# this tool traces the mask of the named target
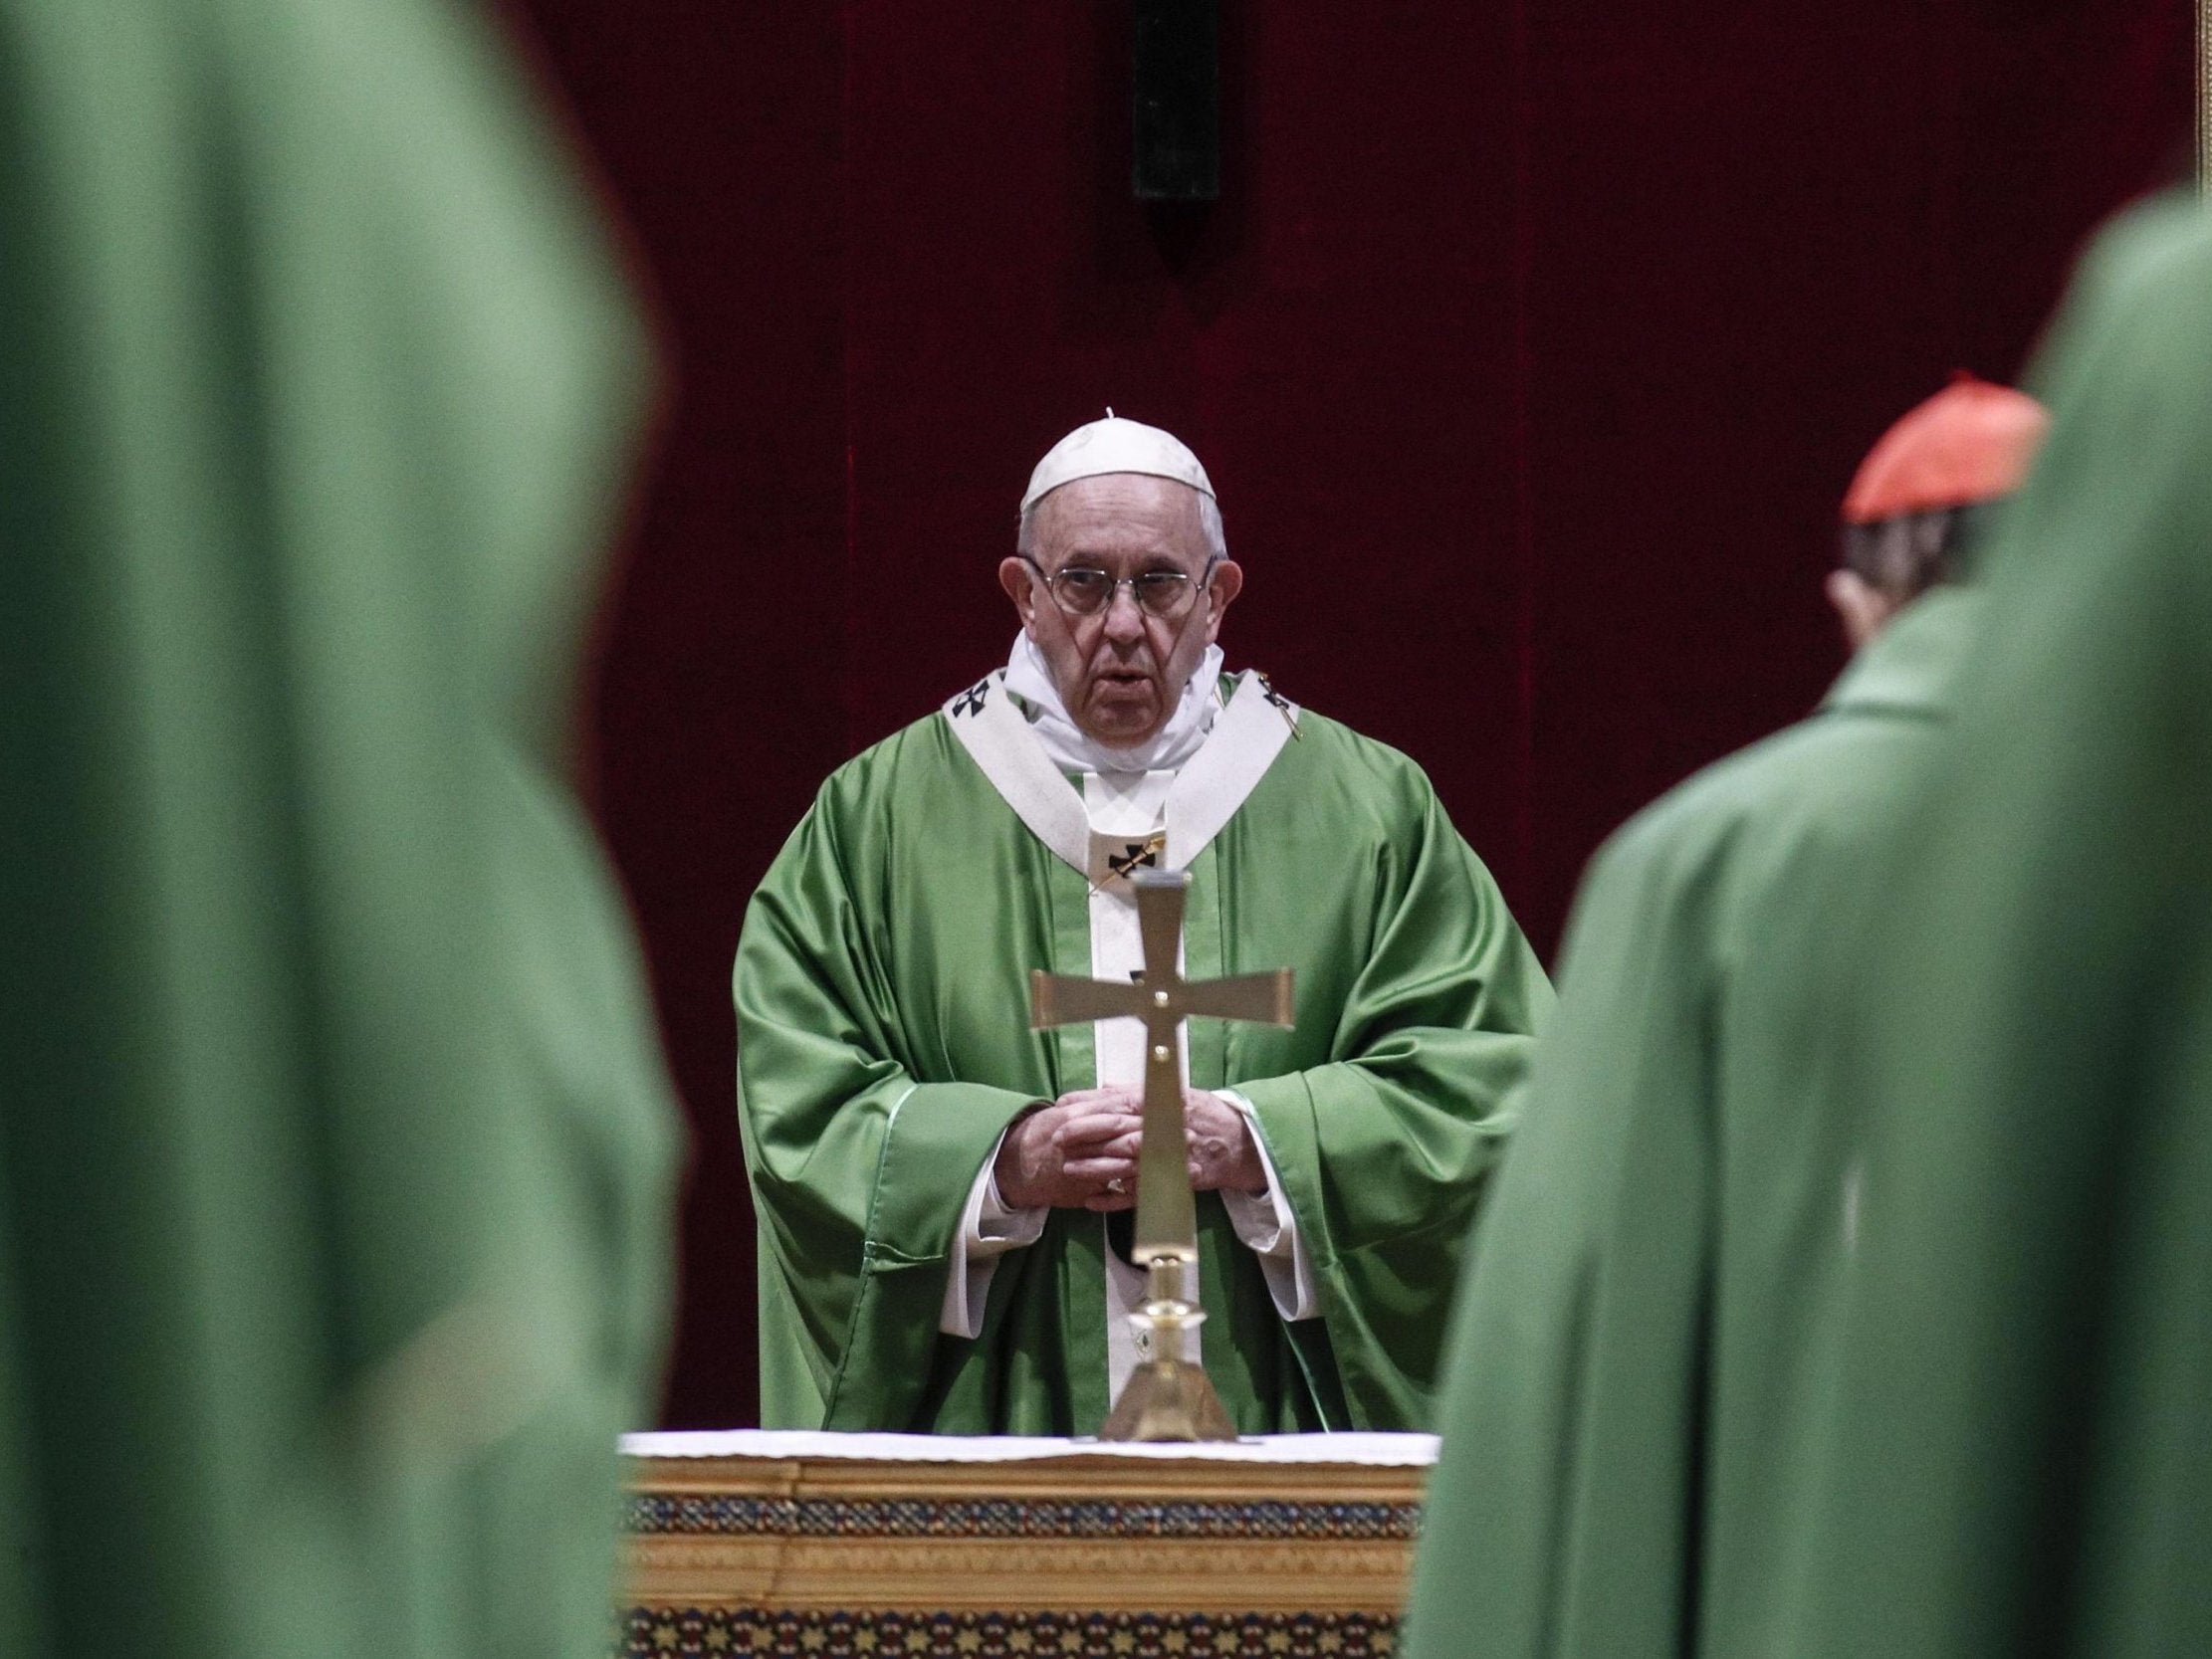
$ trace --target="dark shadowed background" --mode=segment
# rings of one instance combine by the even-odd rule
[[[1875,434],[1958,367],[2015,374],[2092,224],[2182,157],[2193,62],[2188,0],[1440,0],[1395,5],[1222,0],[1223,198],[1210,209],[1149,210],[1131,198],[1129,0],[509,0],[601,175],[659,312],[674,386],[604,630],[590,731],[601,820],[634,900],[694,1136],[671,1426],[755,1421],[753,1229],[735,1126],[729,968],[747,897],[827,771],[1002,660],[1014,627],[993,578],[1029,466],[1054,437],[1105,407],[1176,430],[1210,467],[1248,585],[1224,636],[1231,667],[1263,666],[1291,696],[1416,756],[1548,956],[1584,859],[1627,814],[1692,769],[1806,712],[1842,660],[1817,591],[1844,483]]]

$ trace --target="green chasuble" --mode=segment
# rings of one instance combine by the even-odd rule
[[[661,1341],[671,1155],[669,1106],[621,911],[558,771],[583,615],[642,378],[638,334],[591,223],[482,18],[442,0],[0,0],[0,1652],[364,1659],[604,1653],[617,1506],[614,1434],[645,1412]]]
[[[1794,1653],[1817,1655],[2066,1654],[2111,1659],[2212,1653],[2212,220],[2192,203],[2160,205],[2111,231],[2086,270],[2043,376],[2055,421],[2038,472],[1992,562],[1990,629],[1960,692],[1960,762],[1933,790],[1880,928],[1894,965],[1866,994],[1869,1168],[1860,1252],[1847,1296],[1835,1426],[1816,1483]]]
[[[1441,1462],[1432,1485],[1409,1633],[1417,1656],[1771,1654],[1787,1651],[1773,1618],[1779,1547],[1823,1357],[1822,1335],[1854,1202],[1834,1003],[1855,958],[1853,939],[1915,777],[1944,748],[1950,680],[1981,615],[1979,595],[1941,588],[1908,607],[1863,652],[1813,718],[1704,771],[1644,812],[1600,851],[1580,896],[1565,954],[1560,1000],[1532,1078],[1525,1115],[1478,1231],[1443,1381]]]
[[[1095,1433],[1108,1408],[1103,1222],[1091,1212],[1053,1210],[1040,1241],[999,1258],[978,1341],[940,1335],[949,1253],[968,1193],[1008,1123],[1027,1105],[1094,1084],[1093,1028],[1027,1029],[1029,970],[1091,973],[1087,880],[1027,829],[962,744],[949,710],[907,728],[833,773],[753,900],[736,965],[742,1122],[759,1216],[764,1422],[770,1425],[1069,1435]],[[1187,971],[1197,978],[1288,965],[1298,974],[1295,1030],[1195,1022],[1187,1029],[1193,1087],[1238,1089],[1249,1101],[1313,1265],[1321,1317],[1286,1325],[1216,1193],[1201,1195],[1205,1361],[1240,1429],[1427,1428],[1443,1318],[1464,1235],[1508,1123],[1500,1103],[1522,1074],[1548,985],[1491,880],[1410,760],[1310,714],[1192,866]],[[1234,699],[1266,695],[1253,681],[1222,681]]]

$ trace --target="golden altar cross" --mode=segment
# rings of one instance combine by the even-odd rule
[[[1135,1319],[1141,1359],[1100,1432],[1106,1440],[1234,1440],[1235,1431],[1206,1375],[1197,1337],[1205,1315],[1185,1293],[1186,1264],[1196,1264],[1198,1251],[1195,1197],[1189,1176],[1180,1027],[1193,1016],[1289,1026],[1294,1023],[1292,971],[1287,968],[1197,982],[1182,979],[1179,964],[1189,874],[1140,868],[1127,877],[1135,892],[1145,966],[1132,984],[1034,972],[1031,987],[1031,1026],[1036,1029],[1121,1017],[1139,1018],[1146,1027],[1146,1059],[1132,1261],[1148,1270],[1148,1299]]]

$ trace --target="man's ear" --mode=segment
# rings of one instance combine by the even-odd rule
[[[1854,652],[1861,650],[1884,627],[1899,607],[1894,599],[1854,571],[1846,568],[1830,572],[1825,584],[1826,596],[1840,619],[1847,642]]]
[[[1210,590],[1212,601],[1209,623],[1208,643],[1215,643],[1223,614],[1240,592],[1242,584],[1242,570],[1235,561],[1223,559],[1214,570]]]
[[[1013,603],[1024,633],[1030,632],[1034,594],[1030,566],[1018,556],[1010,556],[1002,560],[998,568],[998,576],[1001,586]]]

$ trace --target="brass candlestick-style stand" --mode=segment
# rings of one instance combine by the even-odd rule
[[[1178,967],[1189,876],[1183,872],[1140,870],[1128,877],[1136,895],[1145,964],[1141,981],[1129,984],[1037,972],[1032,974],[1031,1025],[1036,1029],[1117,1017],[1140,1018],[1146,1025],[1147,1052],[1132,1258],[1148,1271],[1148,1300],[1132,1318],[1141,1358],[1101,1430],[1102,1440],[1196,1441],[1234,1440],[1237,1434],[1204,1370],[1199,1335],[1206,1315],[1184,1292],[1188,1271],[1198,1260],[1195,1198],[1188,1174],[1181,1050],[1183,1021],[1195,1016],[1289,1026],[1294,1022],[1291,969],[1196,982],[1184,981]]]

